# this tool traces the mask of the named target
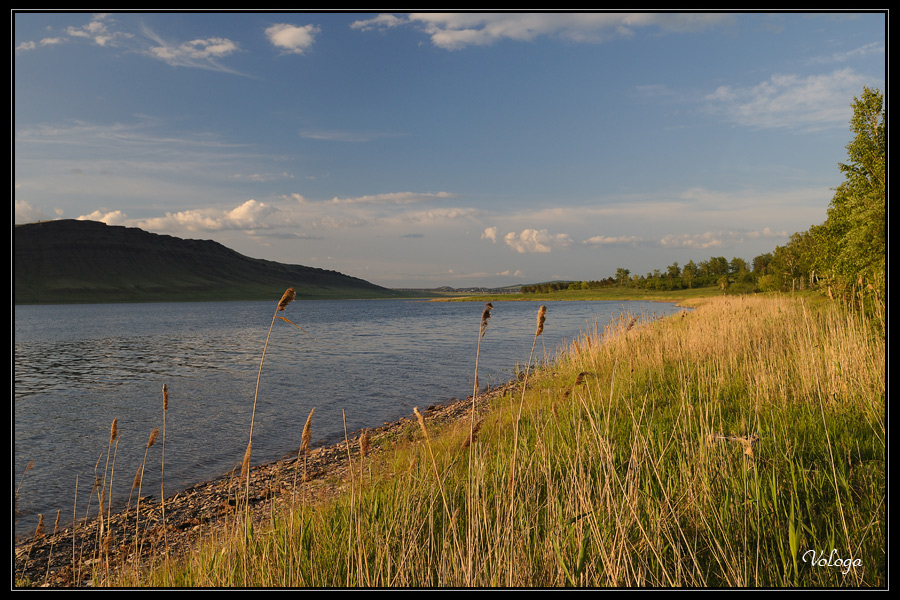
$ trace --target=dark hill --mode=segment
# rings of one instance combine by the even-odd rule
[[[14,226],[14,304],[52,303],[247,300],[279,299],[287,287],[294,287],[298,298],[367,298],[396,296],[397,292],[337,272],[246,257],[214,241],[185,239],[91,221],[59,220]]]

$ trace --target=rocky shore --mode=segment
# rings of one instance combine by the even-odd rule
[[[175,493],[162,503],[155,499],[141,499],[139,507],[106,516],[102,522],[97,518],[77,522],[72,526],[15,543],[12,585],[32,587],[87,587],[92,585],[92,573],[96,568],[115,569],[138,563],[145,566],[160,563],[166,556],[177,557],[193,549],[201,538],[224,524],[246,492],[238,465],[235,471]],[[300,497],[305,502],[323,501],[340,493],[348,487],[348,465],[358,457],[361,432],[356,432],[349,440],[330,446],[313,449],[298,461],[297,455],[252,468],[249,477],[250,507],[254,520],[260,521]],[[368,430],[373,455],[383,451],[391,441],[419,435],[415,416],[411,416]],[[448,423],[470,415],[471,401],[470,397],[465,400],[455,399],[445,404],[430,406],[422,413],[427,422]],[[515,381],[478,393],[479,412],[516,387]],[[99,535],[102,526],[105,535]]]

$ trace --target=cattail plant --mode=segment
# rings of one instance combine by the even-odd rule
[[[367,428],[362,434],[359,441],[360,447],[360,458],[364,458],[367,456],[370,449],[370,434]]]
[[[118,435],[117,418],[114,418],[111,425],[110,433],[106,455],[106,460],[102,482],[99,488],[99,508],[98,506],[99,525],[98,534],[101,540],[105,533],[106,524],[104,518],[108,513],[106,512],[105,501],[108,496],[107,478],[109,474],[110,462],[110,455],[112,454],[113,444],[117,439]],[[111,486],[111,477],[109,483]]]
[[[477,393],[479,388],[478,371],[478,365],[479,361],[481,340],[485,335],[488,322],[491,316],[491,312],[493,308],[492,303],[489,302],[485,304],[480,321],[480,331],[476,351],[476,356],[474,378],[474,386],[472,400],[472,428],[474,428]]]
[[[511,459],[509,484],[511,499],[514,491],[514,487],[516,468],[516,462],[519,434],[519,428],[524,402],[529,373],[538,337],[542,334],[546,318],[547,308],[543,304],[539,309],[537,319],[537,323],[530,355],[526,367],[523,381],[521,399],[515,424],[513,453]]]
[[[468,482],[466,499],[468,511],[475,511],[475,506],[473,472],[475,428],[477,403],[477,394],[479,386],[478,375],[478,367],[480,355],[480,348],[481,340],[485,335],[487,326],[493,307],[492,303],[488,302],[484,307],[480,322],[479,336],[476,351],[474,382],[469,437],[467,442],[468,450]],[[475,533],[471,521],[467,520],[467,530],[466,534],[468,550],[468,564],[467,579],[471,580],[473,569],[474,537]],[[420,417],[420,426],[425,424]]]
[[[53,529],[53,538],[50,545],[45,576],[45,583],[49,578],[51,560],[56,539],[56,535],[59,530],[59,525],[61,513],[62,511],[58,510],[56,516]]]
[[[304,481],[307,476],[306,471],[306,467],[308,460],[309,445],[311,440],[311,425],[315,409],[313,406],[307,418],[301,433],[301,444],[298,453],[297,463],[295,464],[294,477],[294,484],[293,486],[296,494],[296,487],[297,473],[301,456],[304,458]]]
[[[37,526],[34,535],[34,539],[38,539],[44,536],[45,530],[44,518],[43,514],[38,514],[39,518]]]
[[[159,435],[159,428],[155,428],[151,433],[146,444],[144,458],[136,474],[135,479],[132,485],[132,493],[137,487],[137,494],[135,520],[135,545],[136,555],[139,555],[140,548],[139,543],[139,533],[140,503],[142,484],[145,468],[148,451],[155,443]],[[129,496],[129,505],[130,501],[131,496]]]
[[[160,498],[162,521],[164,536],[164,541],[166,549],[166,560],[168,565],[168,539],[166,526],[165,507],[164,478],[166,427],[166,417],[169,401],[169,397],[167,385],[163,384],[162,388],[163,400],[163,423],[161,447],[161,465],[160,488]]]
[[[25,474],[34,467],[34,462],[32,459],[27,465],[24,470],[20,479],[19,485],[17,487],[15,493],[15,502],[17,503],[18,494],[24,479]]]
[[[287,306],[295,300],[295,292],[294,288],[288,288],[284,293],[277,306],[266,338],[259,367],[255,393],[251,417],[249,440],[242,463],[241,478],[248,477],[252,450],[252,443],[253,431],[262,367],[272,329],[279,312],[284,311]],[[249,477],[247,480],[247,493],[249,496]]]

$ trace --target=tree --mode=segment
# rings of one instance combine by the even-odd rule
[[[886,188],[885,184],[886,150],[885,111],[883,93],[865,86],[861,97],[854,99],[850,128],[854,135],[847,147],[849,161],[838,165],[846,180],[836,188],[824,225],[813,229],[819,251],[815,265],[839,293],[845,293],[861,279],[869,279],[883,300],[885,291],[886,235]]]
[[[692,283],[694,278],[698,271],[697,267],[692,260],[689,260],[682,270],[682,276],[689,288],[692,288]]]
[[[618,268],[616,272],[616,281],[621,285],[627,285],[629,278],[630,270],[623,268]]]
[[[753,258],[753,273],[758,277],[768,274],[770,270],[769,266],[772,261],[773,257],[771,253],[766,253]]]

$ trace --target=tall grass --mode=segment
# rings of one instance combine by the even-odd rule
[[[585,333],[546,364],[537,365],[515,395],[520,411],[488,411],[474,444],[474,420],[436,428],[417,413],[418,427],[408,433],[418,441],[367,457],[371,478],[350,477],[348,492],[325,504],[301,503],[250,535],[213,534],[187,561],[158,570],[132,585],[362,587],[646,587],[882,587],[886,585],[886,504],[885,339],[860,312],[784,295],[705,299],[692,311],[663,319],[631,314]],[[495,405],[508,406],[511,395]]]

